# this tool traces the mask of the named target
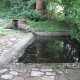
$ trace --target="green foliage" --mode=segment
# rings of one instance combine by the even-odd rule
[[[46,16],[41,16],[37,14],[35,10],[36,6],[36,0],[29,0],[27,3],[26,11],[25,9],[22,10],[23,14],[22,12],[23,18],[29,18],[31,20],[38,21],[42,21],[46,20]]]
[[[23,0],[19,0],[15,1],[16,0],[9,0],[11,1],[11,5],[10,12],[9,10],[10,15],[14,15],[18,18],[20,15],[21,11],[25,6]]]
[[[27,7],[28,11],[30,9],[35,9],[36,5],[36,0],[29,0],[27,3]]]
[[[22,17],[22,18],[26,18],[24,19],[28,18],[29,19],[37,22],[38,21],[43,21],[47,19],[47,17],[45,15],[43,16],[38,15],[35,11],[36,10],[31,9],[29,10],[25,10],[23,8],[20,14]]]
[[[62,20],[61,19],[69,25],[66,26],[70,26],[68,27],[72,28],[70,32],[72,37],[72,38],[79,37],[80,37],[80,36],[78,36],[80,33],[80,17],[79,19],[80,15],[80,0],[43,0],[44,4],[45,3],[44,5],[46,10],[45,11],[45,15],[47,15],[47,17],[52,18],[54,18],[58,20]],[[0,17],[12,18],[12,19],[16,18],[14,19],[19,18],[17,19],[22,18],[26,18],[24,19],[29,18],[31,20],[38,21],[42,21],[46,20],[46,16],[41,16],[36,14],[35,9],[36,4],[36,0],[16,0],[18,1],[12,0],[1,0],[0,7]],[[63,8],[63,10],[59,12],[59,10],[58,12],[56,7],[59,6],[62,8]],[[52,29],[52,27],[48,27],[51,29]],[[45,31],[44,28],[43,30]]]
[[[36,22],[36,21],[30,21],[30,20],[27,20],[28,25],[30,25],[32,28],[34,28],[36,31],[43,32],[44,30],[45,32],[58,32],[59,31],[59,32],[63,32],[66,31],[68,29],[68,27],[66,27],[66,24],[62,22],[59,21],[55,21],[55,20],[46,20],[46,21],[39,21],[39,22]],[[65,26],[65,27],[64,27]]]
[[[1,35],[13,35],[18,33],[18,34],[24,34],[25,35],[25,33],[22,32],[18,30],[15,31],[15,30],[6,30],[6,29],[0,29],[0,33]],[[28,34],[26,33],[26,34]]]
[[[70,32],[72,38],[79,38],[78,31],[78,29],[72,27],[72,30]]]
[[[62,3],[64,7],[64,13],[63,20],[67,23],[70,28],[71,26],[71,30],[70,33],[73,39],[74,38],[79,38],[80,26],[80,17],[79,19],[80,13],[80,7],[79,3],[80,5],[80,0],[62,0]]]
[[[57,11],[57,9],[58,11],[57,6],[59,6],[61,2],[61,0],[44,0],[44,1],[46,5],[46,14],[49,18],[56,19],[58,14]]]
[[[4,8],[7,7],[5,8],[9,7],[9,0],[1,0],[0,3],[0,7],[2,8]]]
[[[24,4],[23,0],[16,0],[18,1],[12,0],[6,0],[6,2],[4,2],[4,0],[1,1],[6,5],[3,7],[0,6],[0,9],[3,14],[1,15],[0,16],[0,17],[13,18],[18,18],[20,15],[21,10],[24,6]],[[6,10],[6,8],[7,8],[7,9]],[[5,14],[6,14],[6,15],[5,16]]]
[[[64,64],[60,65],[59,68],[60,70],[64,70],[65,67]]]

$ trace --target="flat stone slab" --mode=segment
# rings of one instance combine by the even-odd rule
[[[59,80],[67,80],[67,78],[63,75],[62,74],[59,78]]]
[[[14,57],[16,57],[16,58],[20,56],[20,55],[24,53],[21,52],[24,52],[22,51],[26,49],[25,48],[29,46],[33,41],[35,38],[33,34],[31,33],[29,34],[16,44],[13,46],[12,47],[7,53],[0,56],[0,61],[1,59],[0,64],[0,65],[5,64],[3,63],[7,64],[11,63],[10,62],[14,60]]]
[[[33,71],[38,71],[40,69],[38,68],[32,68]]]
[[[9,40],[14,41],[18,38],[13,38]]]
[[[54,70],[52,69],[42,69],[40,70],[44,72],[49,71],[47,72],[52,71]]]
[[[16,77],[13,79],[11,80],[24,80],[24,78],[20,76],[19,76],[17,77]]]
[[[18,75],[18,72],[15,71],[11,71],[10,74],[13,75]]]
[[[8,74],[4,74],[6,75],[2,75],[1,78],[6,79],[10,79],[10,80],[15,76]]]
[[[31,76],[41,76],[45,74],[45,73],[38,71],[32,71],[31,74]]]
[[[0,80],[80,80],[80,69],[76,68],[77,69],[73,68],[75,69],[71,68],[73,69],[66,69],[65,67],[64,71],[60,70],[58,67],[60,65],[62,64],[54,64],[56,63],[52,64],[23,64],[23,67],[22,64],[17,65],[19,64],[5,65],[1,67],[0,68],[0,72],[1,70],[0,75]],[[75,64],[79,66],[80,66],[80,64]],[[42,67],[46,66],[45,67],[45,68]],[[68,73],[65,72],[66,70],[67,72]],[[56,66],[57,65],[57,67],[54,67]]]
[[[29,78],[24,79],[26,80],[42,80],[40,78],[36,77],[33,77]]]
[[[19,73],[22,73],[23,74],[27,72],[27,71],[28,70],[24,69],[17,68],[15,71]]]
[[[53,72],[46,72],[46,75],[49,76],[55,76],[57,74]]]
[[[0,69],[0,73],[3,73],[9,70],[5,69],[2,69],[1,71]]]
[[[54,36],[70,36],[70,33],[68,32],[36,32],[37,36],[49,36],[47,37]]]
[[[31,76],[30,72],[25,72],[27,73],[23,74],[23,77],[26,78]]]
[[[44,76],[40,78],[43,80],[55,80],[54,77],[55,76]]]

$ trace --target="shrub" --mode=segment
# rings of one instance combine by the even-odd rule
[[[43,16],[36,14],[35,10],[31,9],[28,11],[23,12],[23,17],[26,18],[30,18],[28,19],[33,20],[37,22],[38,21],[43,21],[47,19],[47,17],[45,16]]]

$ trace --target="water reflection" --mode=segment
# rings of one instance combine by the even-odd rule
[[[71,39],[67,37],[62,37],[64,38],[60,37],[62,38],[55,37],[57,38],[48,38],[38,39],[32,44],[27,48],[23,56],[18,59],[18,62],[31,63],[64,63],[79,62],[80,60],[80,49],[79,51],[80,45],[73,40],[71,40]]]

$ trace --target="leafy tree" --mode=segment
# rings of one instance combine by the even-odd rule
[[[74,5],[75,1],[76,0],[62,0],[62,4],[64,8],[64,15],[67,16],[68,16],[70,12],[70,8]]]

